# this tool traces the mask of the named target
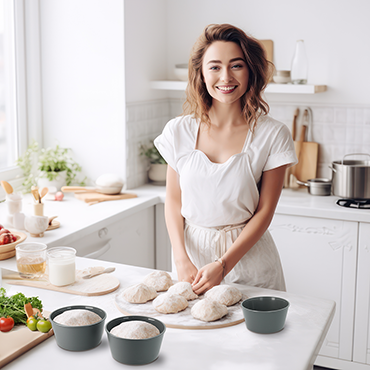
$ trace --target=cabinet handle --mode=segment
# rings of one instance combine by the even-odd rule
[[[107,228],[103,228],[98,231],[98,235],[101,239],[102,238],[108,234],[108,230]]]
[[[97,250],[82,257],[88,258],[92,258],[94,259],[98,258],[108,251],[111,247],[109,241],[110,243],[110,239],[106,244]]]

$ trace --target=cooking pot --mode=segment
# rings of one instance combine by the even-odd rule
[[[332,161],[332,166],[328,166],[332,171],[332,190],[334,195],[344,198],[363,199],[370,199],[370,160],[345,160],[346,156],[363,155],[370,157],[370,154],[360,153],[346,154],[341,161]]]
[[[322,178],[316,178],[314,179],[310,179],[306,181],[308,182],[304,182],[297,180],[297,184],[302,185],[308,187],[308,191],[311,195],[326,196],[331,195],[331,191],[332,181],[328,179]]]

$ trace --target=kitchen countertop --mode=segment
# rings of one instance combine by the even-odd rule
[[[220,329],[200,330],[191,330],[167,328],[158,360],[144,367],[149,369],[174,370],[204,369],[221,370],[227,369],[282,370],[312,370],[313,363],[334,315],[335,305],[333,301],[307,297],[254,287],[247,287],[248,296],[274,295],[287,299],[290,303],[285,329],[275,334],[258,334],[250,332],[243,323],[233,326]],[[101,344],[94,349],[83,352],[74,352],[66,351],[57,346],[54,336],[30,350],[4,367],[6,370],[26,368],[36,366],[38,370],[87,368],[92,369],[120,369],[128,367],[115,361],[111,356],[106,333],[104,332]],[[122,315],[116,307],[114,301],[115,295],[121,292],[123,288],[106,295],[94,297],[86,297],[28,287],[5,285],[9,295],[21,291],[28,296],[39,296],[43,303],[45,310],[51,311],[64,306],[78,304],[98,306],[107,312],[107,322]],[[92,266],[116,266],[115,276],[119,278],[122,286],[138,283],[153,270],[78,257],[76,261],[77,270]],[[16,270],[15,259],[1,261],[0,267]]]
[[[148,185],[127,191],[137,194],[137,198],[114,201],[107,201],[90,206],[74,197],[72,193],[66,193],[63,202],[45,200],[44,214],[48,216],[59,216],[56,220],[60,222],[60,228],[45,232],[44,238],[33,238],[28,235],[27,241],[37,241],[45,243],[50,247],[71,243],[101,228],[146,208],[165,203],[165,186]],[[284,188],[275,213],[288,215],[303,216],[360,222],[370,222],[370,210],[358,209],[349,209],[334,204],[339,197],[333,196],[313,196],[308,193],[307,188],[296,190]],[[23,213],[32,214],[33,200],[29,194],[24,197],[23,204]],[[0,223],[6,226],[7,207],[5,201],[0,206]]]

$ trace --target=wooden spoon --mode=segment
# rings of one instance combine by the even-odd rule
[[[41,199],[48,193],[48,189],[49,188],[45,187],[41,189],[40,194],[40,199]]]
[[[13,189],[11,185],[7,182],[5,181],[1,181],[1,184],[7,194],[11,194],[13,193]]]
[[[35,202],[39,202],[39,195],[38,188],[35,188],[31,189],[31,192],[34,197],[34,199],[37,201]]]
[[[97,276],[104,273],[110,273],[116,270],[115,269],[114,267],[110,267],[105,269],[104,270],[94,274],[90,274],[83,276],[83,279],[89,279],[95,276]]]

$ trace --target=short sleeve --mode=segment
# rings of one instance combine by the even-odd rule
[[[154,144],[162,156],[169,165],[177,172],[178,172],[176,167],[177,159],[175,148],[174,127],[174,120],[170,120],[166,125],[163,130],[162,134],[161,134],[154,140]]]
[[[289,168],[297,163],[298,163],[294,146],[294,143],[290,132],[288,128],[285,124],[281,124],[274,137],[272,138],[270,152],[263,170],[265,171],[273,169],[287,164]]]

